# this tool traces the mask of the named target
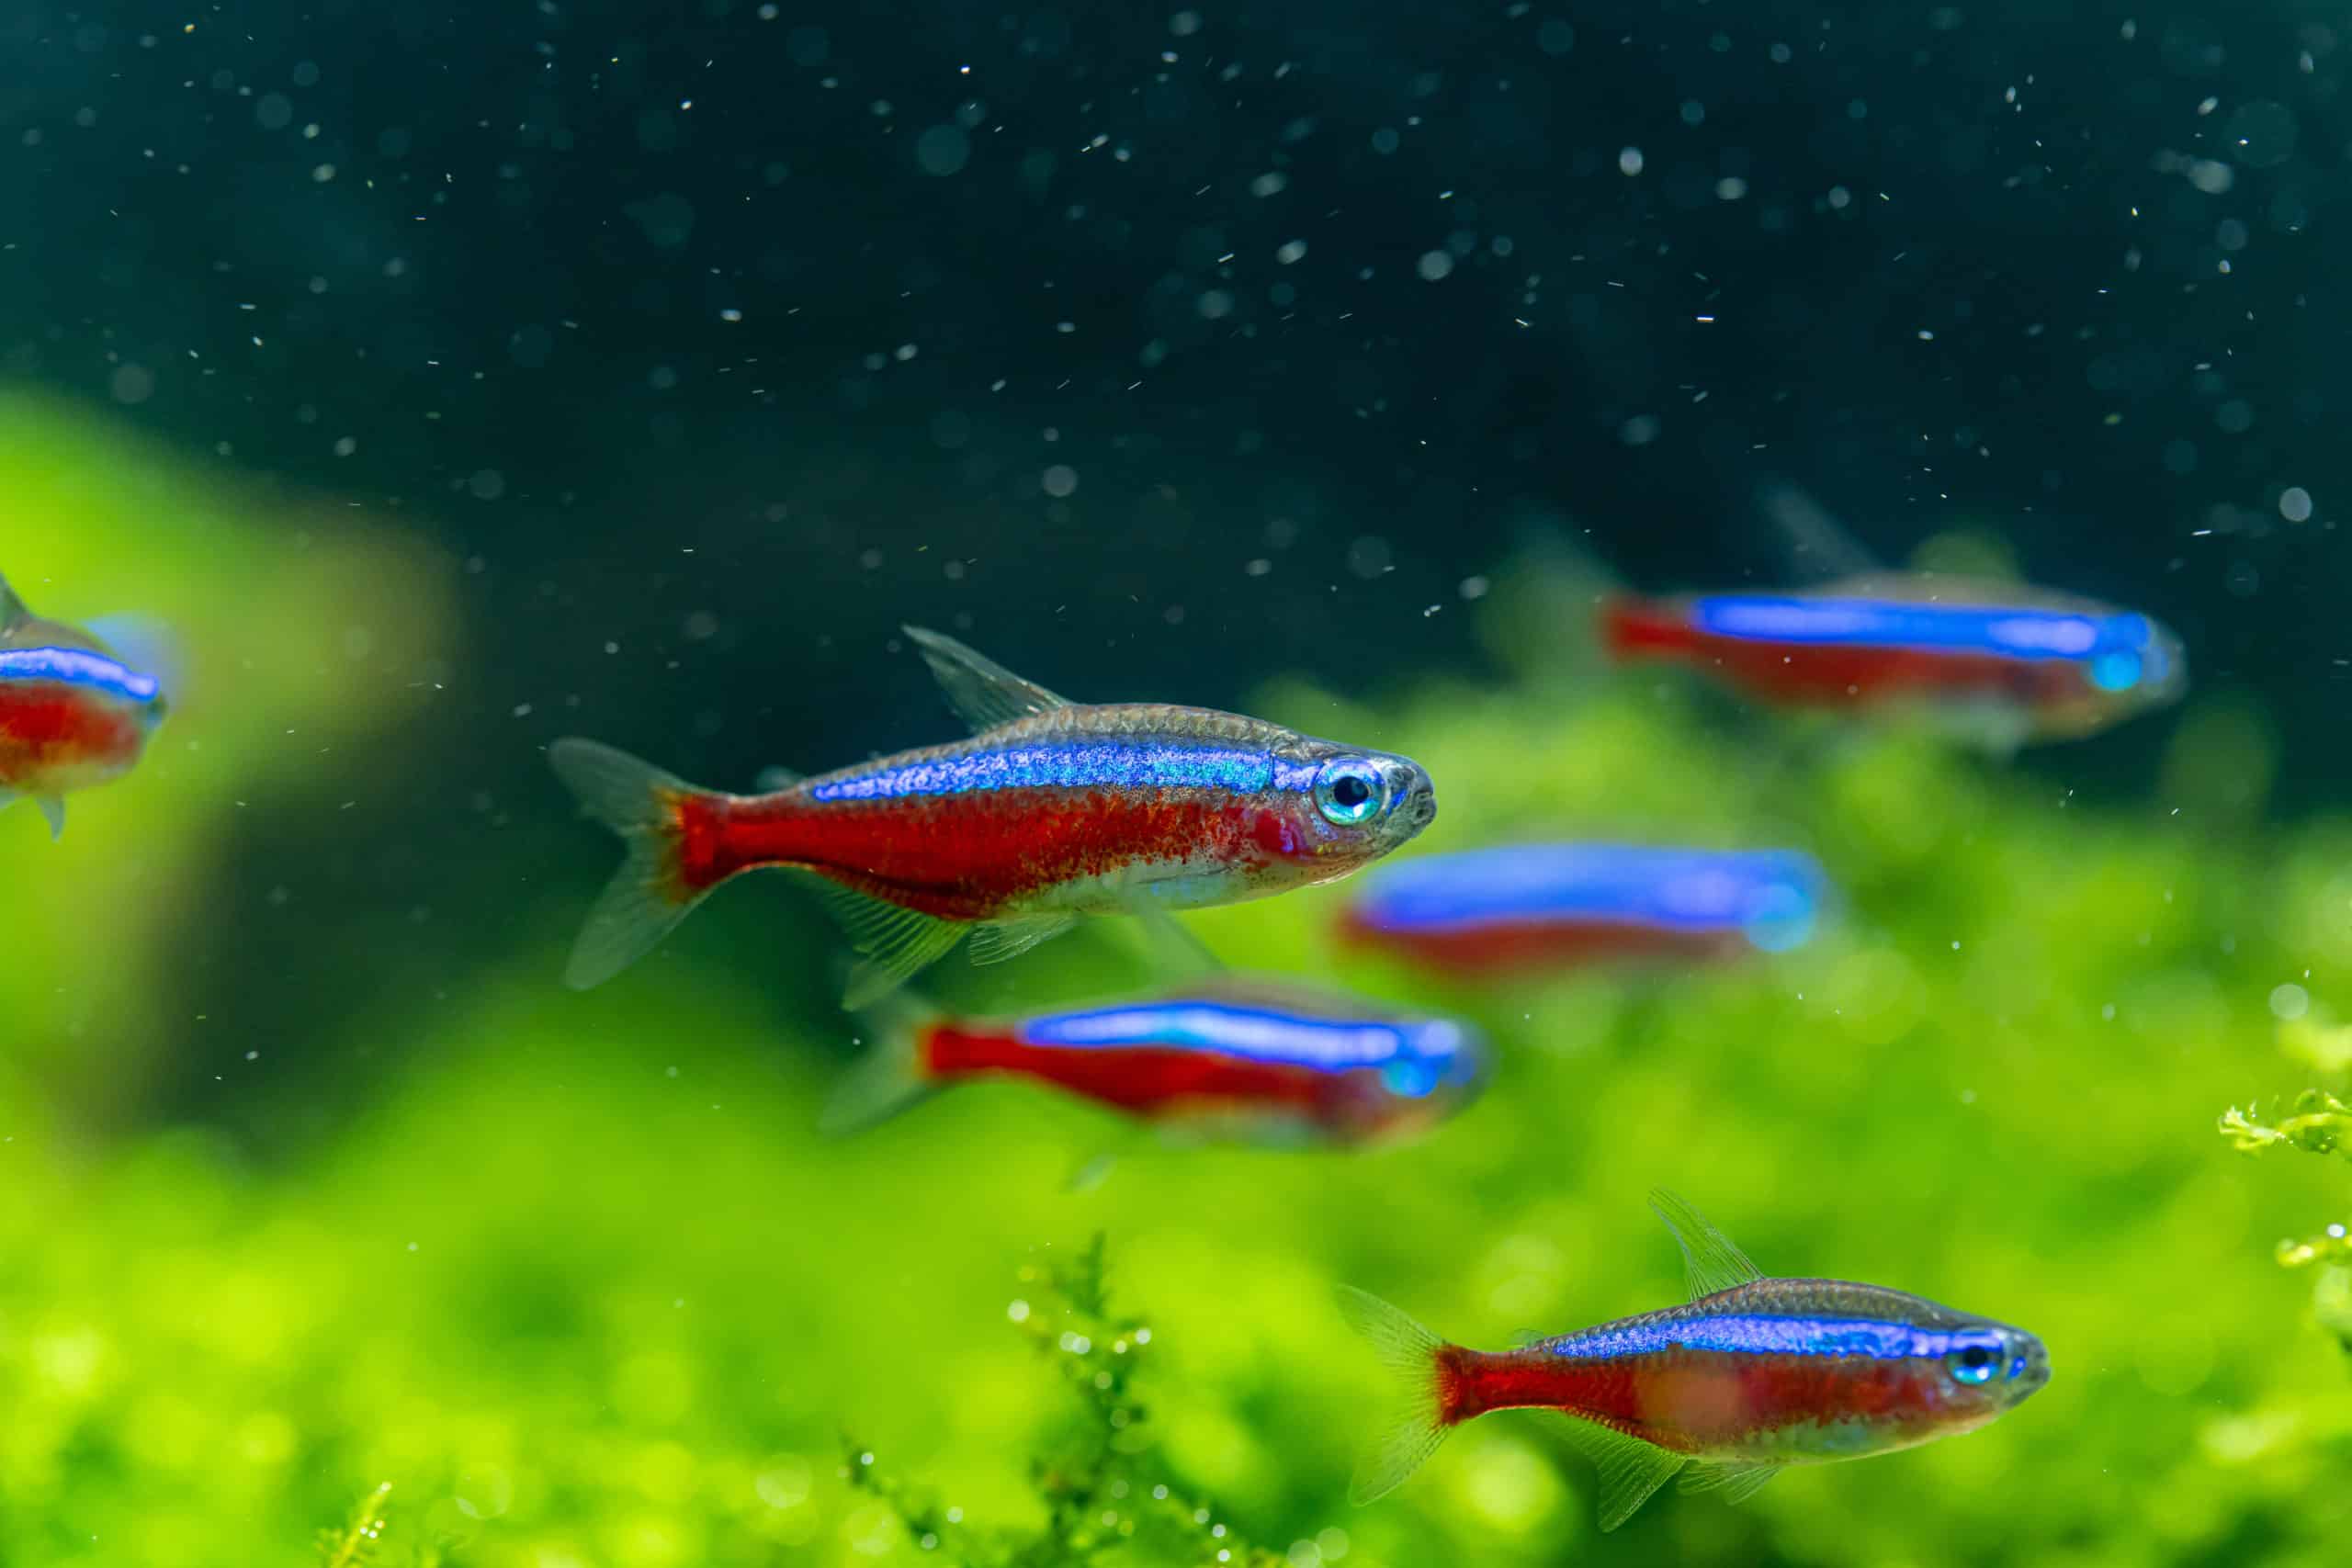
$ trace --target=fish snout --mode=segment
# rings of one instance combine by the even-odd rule
[[[1436,818],[1437,804],[1433,784],[1426,771],[1408,760],[1392,759],[1389,767],[1392,799],[1396,803],[1391,811],[1400,841],[1426,829]]]
[[[2020,1330],[2013,1330],[2012,1362],[2010,1383],[2013,1400],[2022,1400],[2047,1383],[2052,1373],[2046,1347],[2037,1337]]]

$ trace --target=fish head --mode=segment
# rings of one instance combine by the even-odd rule
[[[1417,762],[1398,755],[1301,736],[1280,755],[1274,805],[1279,829],[1260,839],[1307,883],[1333,880],[1385,856],[1415,837],[1435,818],[1435,790],[1427,772]]]
[[[2096,618],[2096,642],[2086,656],[2057,668],[2061,689],[2041,705],[2044,710],[2037,730],[2046,739],[2064,739],[2088,735],[2131,716],[2177,702],[2187,691],[2188,672],[2184,644],[2175,632],[2152,617],[2131,612],[2115,612]]]
[[[2008,1325],[1989,1321],[1972,1321],[1940,1334],[1933,1347],[1927,1375],[1934,1386],[1930,1404],[1940,1418],[1937,1424],[1946,1431],[1963,1430],[1990,1421],[2019,1404],[2047,1383],[2051,1371],[2046,1348],[2037,1336]]]
[[[1487,1053],[1483,1036],[1467,1024],[1446,1018],[1414,1018],[1398,1021],[1399,1048],[1394,1055],[1374,1066],[1351,1070],[1351,1092],[1341,1113],[1355,1136],[1393,1140],[1419,1135],[1465,1108],[1482,1093],[1487,1077]]]

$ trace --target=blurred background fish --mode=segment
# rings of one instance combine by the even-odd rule
[[[1705,671],[1748,695],[1772,704],[1920,714],[1949,733],[2005,751],[2026,742],[2077,739],[2179,698],[2187,685],[2186,659],[2177,636],[2145,615],[2030,587],[1921,574],[1867,577],[1807,592],[1703,594],[1665,599],[1619,597],[1603,606],[1605,647],[1620,660],[1665,660]]]
[[[126,663],[95,633],[36,616],[6,582],[0,579],[0,807],[23,797],[35,801],[54,836],[62,833],[66,794],[118,779],[135,766],[168,707],[161,677]]]
[[[1786,952],[1810,940],[1829,899],[1829,879],[1811,855],[1786,850],[1723,851],[1598,842],[1536,842],[1421,857],[1375,870],[1354,893],[1339,925],[1348,945],[1395,952],[1436,967],[1473,974],[1553,969],[1604,959],[1637,957],[1717,957],[1749,952]]]
[[[877,1019],[877,1042],[828,1110],[826,1130],[842,1133],[870,1124],[945,1088],[989,1079],[1026,1080],[1090,1100],[1150,1123],[1176,1141],[1351,1145],[1409,1136],[1455,1113],[1477,1098],[1487,1075],[1487,1047],[1476,1029],[1457,1020],[1412,1013],[1295,983],[1222,977],[1183,987],[1010,1018],[957,1017],[899,1003]]]

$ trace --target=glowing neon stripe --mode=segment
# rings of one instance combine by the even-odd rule
[[[1369,877],[1355,908],[1358,918],[1374,928],[1400,931],[1459,929],[1488,924],[1565,923],[1630,923],[1691,932],[1746,933],[1766,947],[1792,947],[1805,940],[1826,896],[1826,875],[1808,855],[1781,851],[1719,852],[1610,844],[1536,844],[1502,847],[1422,858],[1377,871]]]
[[[0,650],[0,681],[51,682],[88,689],[132,702],[148,702],[159,695],[160,683],[153,677],[134,672],[114,660],[82,649],[49,648]]]
[[[873,800],[1014,788],[1207,788],[1239,794],[1261,793],[1272,788],[1303,789],[1311,786],[1313,769],[1280,768],[1267,751],[1136,740],[1092,739],[976,750],[949,757],[885,764],[869,773],[812,784],[808,793],[816,801]]]
[[[1940,1359],[1955,1351],[1980,1348],[2002,1356],[2007,1349],[1999,1331],[1988,1328],[1929,1329],[1897,1322],[1860,1318],[1799,1317],[1757,1314],[1716,1314],[1677,1319],[1665,1318],[1600,1327],[1542,1343],[1537,1348],[1566,1358],[1608,1359],[1647,1355],[1676,1348],[1738,1354],[1877,1359]]]
[[[1464,1036],[1459,1026],[1439,1019],[1405,1023],[1328,1019],[1193,1000],[1148,1003],[1042,1016],[1019,1026],[1020,1038],[1032,1045],[1081,1047],[1156,1047],[1201,1050],[1258,1061],[1334,1070],[1385,1065],[1403,1058],[1442,1062],[1462,1048]]]
[[[2154,640],[2151,622],[2132,612],[2099,615],[2016,607],[1720,594],[1698,599],[1690,608],[1694,628],[1713,636],[1773,642],[1863,646],[1975,653],[2023,660],[2091,660],[2107,653],[2144,651]]]

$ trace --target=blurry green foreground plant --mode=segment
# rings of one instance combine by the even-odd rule
[[[1030,1479],[1047,1517],[1034,1533],[984,1529],[967,1523],[960,1507],[948,1506],[876,1466],[875,1452],[851,1440],[843,1474],[853,1487],[871,1494],[896,1513],[917,1546],[970,1568],[1069,1568],[1072,1565],[1166,1563],[1245,1564],[1252,1568],[1276,1568],[1280,1555],[1243,1544],[1206,1508],[1159,1477],[1148,1410],[1133,1387],[1153,1337],[1143,1319],[1111,1308],[1103,1235],[1099,1233],[1076,1258],[1024,1266],[1019,1277],[1043,1299],[1016,1298],[1007,1314],[1067,1382],[1080,1406],[1064,1428],[1031,1460]]]
[[[317,1537],[317,1551],[322,1568],[383,1568],[393,1562],[404,1568],[439,1568],[445,1559],[437,1546],[418,1543],[399,1558],[386,1559],[382,1547],[389,1526],[385,1506],[392,1488],[390,1482],[382,1483],[360,1500],[345,1527],[322,1530]]]

